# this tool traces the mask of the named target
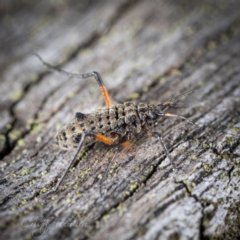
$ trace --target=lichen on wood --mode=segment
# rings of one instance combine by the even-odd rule
[[[2,42],[1,46],[0,119],[0,185],[0,207],[1,211],[0,226],[2,239],[31,239],[37,236],[41,239],[226,239],[237,239],[240,235],[239,203],[240,189],[240,87],[239,83],[240,29],[239,1],[160,1],[126,0],[116,1],[105,0],[100,2],[86,1],[62,1],[58,4],[37,2],[27,3],[23,1],[9,2],[1,12],[4,28],[0,29]],[[187,106],[175,110],[194,121],[199,127],[198,129],[178,119],[162,119],[155,127],[162,135],[177,166],[174,171],[160,144],[154,139],[143,134],[138,135],[130,148],[118,154],[102,184],[104,196],[99,195],[99,184],[108,163],[114,154],[114,149],[98,142],[89,146],[80,154],[57,192],[52,195],[45,194],[53,189],[74,153],[57,148],[54,144],[54,137],[61,127],[72,120],[76,112],[88,113],[105,105],[94,80],[71,79],[48,72],[32,54],[36,50],[46,61],[72,72],[86,73],[95,70],[101,73],[115,103],[128,101],[152,103],[156,104],[187,90],[196,88],[191,100],[186,101]]]

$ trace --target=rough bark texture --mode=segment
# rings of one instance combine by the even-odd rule
[[[0,129],[1,173],[0,216],[1,239],[31,239],[37,236],[41,239],[157,239],[236,239],[240,234],[240,143],[240,4],[239,0],[221,1],[126,0],[105,1],[32,1],[3,1],[1,6],[0,61],[1,80],[0,85]],[[189,102],[187,108],[180,109],[180,113],[193,121],[201,127],[197,128],[177,119],[162,119],[155,130],[161,132],[178,169],[174,171],[158,141],[143,134],[138,136],[130,148],[117,155],[103,184],[104,196],[99,195],[99,179],[113,155],[113,149],[98,142],[83,152],[66,177],[59,191],[52,196],[46,196],[46,192],[53,189],[74,153],[61,150],[53,144],[53,137],[61,127],[73,119],[75,112],[90,112],[104,105],[98,86],[93,79],[71,79],[51,73],[31,54],[35,50],[46,60],[69,71],[85,73],[95,70],[101,73],[114,101],[124,102],[129,99],[138,102],[158,103],[192,88],[198,88],[193,95],[195,101]]]

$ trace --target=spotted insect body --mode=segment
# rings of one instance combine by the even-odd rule
[[[124,104],[120,104],[114,105],[110,107],[103,108],[88,114],[84,114],[79,112],[76,113],[74,120],[67,125],[57,134],[56,139],[57,144],[61,147],[65,149],[72,148],[77,148],[79,142],[83,133],[91,131],[98,133],[103,134],[108,137],[117,134],[121,140],[127,134],[128,140],[132,140],[132,136],[136,135],[145,129],[145,125],[152,125],[153,120],[153,116],[157,116],[157,107],[153,105],[149,105],[144,103],[135,104],[132,102],[125,102]],[[89,144],[95,140],[93,136],[88,136],[84,143]],[[158,119],[156,117],[154,120]]]

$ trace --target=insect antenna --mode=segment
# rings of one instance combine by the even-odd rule
[[[41,56],[36,53],[33,54],[42,62],[42,64],[48,67],[48,69],[54,72],[57,72],[63,75],[74,78],[85,78],[94,77],[98,84],[100,88],[105,101],[108,107],[112,106],[112,102],[108,92],[99,73],[95,71],[88,73],[83,74],[79,74],[71,73],[57,67],[53,66],[42,59]]]
[[[173,106],[178,100],[188,95],[189,95],[195,91],[197,90],[195,89],[191,89],[193,90],[190,90],[181,94],[166,101],[157,105],[161,110],[163,112],[165,112],[168,108]]]
[[[61,74],[69,77],[80,78],[87,78],[95,75],[93,73],[79,74],[71,73],[64,70],[60,68],[54,66],[44,61],[41,56],[36,53],[33,54],[42,62],[42,64],[48,67],[48,69],[54,72],[57,72]]]
[[[173,117],[178,117],[184,120],[188,121],[188,122],[196,127],[198,127],[196,124],[189,119],[184,117],[184,116],[179,115],[170,113],[159,113],[158,116],[162,116]]]
[[[173,107],[174,103],[175,103],[180,99],[196,91],[196,89],[192,89],[194,90],[190,90],[184,93],[170,99],[164,102],[157,105],[160,111],[156,114],[159,116],[174,117],[178,117],[184,120],[188,121],[188,122],[196,127],[199,127],[189,119],[181,115],[171,113],[167,113],[165,112],[169,107]]]

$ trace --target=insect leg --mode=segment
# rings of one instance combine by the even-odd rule
[[[102,142],[108,145],[114,145],[118,143],[120,138],[120,135],[118,134],[113,133],[112,132],[111,137],[107,137],[99,133],[97,133],[90,131],[85,131],[85,135],[89,135],[93,137],[97,140]],[[111,163],[115,157],[117,153],[116,151],[113,157],[109,162],[105,171],[103,177],[100,181],[99,185],[100,185],[100,194],[102,197],[102,189],[101,185],[104,178],[105,179],[107,171]]]
[[[99,191],[101,198],[103,196],[102,189],[102,184],[105,179],[110,165],[113,161],[117,154],[117,152],[115,152],[113,157],[112,158],[108,163],[106,168],[101,179],[100,178],[99,187]]]
[[[102,184],[105,179],[107,175],[110,164],[112,163],[117,154],[118,153],[124,149],[129,148],[131,144],[130,140],[132,136],[132,135],[129,131],[127,134],[127,138],[128,140],[120,144],[120,145],[115,148],[115,152],[114,155],[110,161],[109,161],[107,166],[99,183],[99,189],[101,198],[103,196],[102,189]]]
[[[120,135],[116,133],[112,133],[110,138],[98,133],[91,133],[93,137],[97,140],[105,143],[106,144],[111,145],[116,144],[118,143],[120,139]],[[112,159],[109,161],[107,166],[104,172],[103,176],[100,180],[99,185],[100,196],[103,196],[102,191],[102,183],[106,176],[110,165],[113,161],[115,157],[117,154],[116,150],[115,153]]]
[[[117,144],[119,140],[119,137],[115,136],[111,138],[105,136],[99,133],[95,133],[90,131],[85,131],[81,136],[80,142],[79,142],[76,153],[75,154],[61,178],[54,189],[54,190],[51,191],[47,193],[50,194],[51,194],[57,191],[58,188],[62,182],[68,171],[77,157],[77,156],[81,149],[85,138],[87,136],[92,136],[97,140],[106,144],[110,145]]]
[[[121,152],[122,150],[127,148],[130,147],[131,143],[132,142],[128,140],[122,143],[118,146],[116,147],[115,152]]]
[[[114,135],[114,136],[112,135],[111,137],[107,137],[99,133],[92,132],[90,131],[86,131],[85,133],[92,136],[97,140],[102,142],[108,145],[113,145],[118,143],[120,138],[118,135]]]
[[[34,55],[46,66],[47,66],[49,70],[53,71],[58,72],[63,75],[65,75],[69,77],[78,78],[86,78],[91,77],[93,76],[96,80],[101,90],[101,92],[105,101],[107,106],[109,107],[112,106],[112,102],[108,92],[102,80],[101,75],[97,72],[94,71],[90,73],[83,74],[79,74],[71,73],[57,67],[55,67],[48,63],[43,60],[39,55],[35,53]]]
[[[81,138],[77,148],[77,150],[74,156],[71,160],[67,168],[64,172],[62,176],[61,177],[61,178],[55,187],[54,190],[53,190],[47,193],[50,194],[51,194],[57,191],[58,187],[59,187],[63,180],[70,168],[73,163],[77,157],[77,156],[80,151],[83,144],[84,140],[86,136],[87,135],[83,133],[81,136]]]
[[[166,146],[160,133],[156,132],[153,132],[149,131],[147,132],[149,136],[152,136],[157,138],[160,142],[165,152],[165,153],[169,159],[173,167],[173,169],[177,169],[175,164],[171,156],[170,155],[170,154]]]

